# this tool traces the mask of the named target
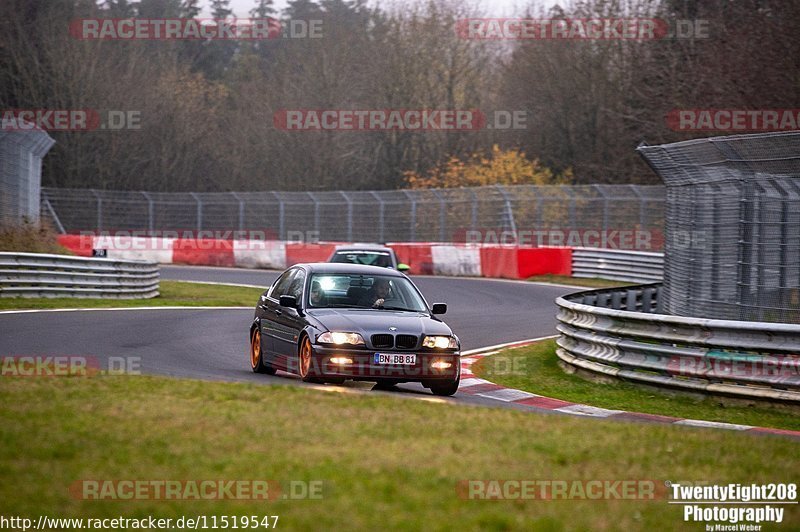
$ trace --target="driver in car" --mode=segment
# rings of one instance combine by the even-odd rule
[[[389,296],[391,289],[389,281],[387,279],[377,278],[370,289],[364,294],[359,303],[360,306],[377,308],[383,306],[387,297]]]
[[[310,295],[310,302],[312,306],[318,307],[322,307],[327,306],[327,298],[318,281],[313,281],[311,286]]]

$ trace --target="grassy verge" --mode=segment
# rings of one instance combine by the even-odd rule
[[[578,278],[560,275],[547,274],[529,277],[526,281],[561,284],[580,287],[597,288],[608,288],[622,286],[629,286],[635,284],[630,282],[610,280],[598,278]]]
[[[760,426],[800,430],[800,418],[795,412],[767,406],[726,406],[711,398],[700,399],[684,396],[672,396],[624,382],[601,384],[590,382],[578,376],[567,374],[558,366],[554,340],[546,340],[526,347],[508,350],[503,353],[484,358],[473,366],[473,371],[482,377],[498,384],[572,402],[607,408],[687,418]]]
[[[0,251],[7,252],[29,252],[34,253],[73,254],[68,250],[57,243],[57,235],[47,223],[43,221],[39,224],[26,222],[16,225],[0,226]]]
[[[263,290],[258,288],[253,288],[174,281],[160,281],[160,296],[155,298],[130,300],[116,299],[70,298],[0,298],[0,310],[21,309],[81,308],[94,308],[160,306],[241,306],[254,307]]]
[[[63,517],[170,517],[205,515],[280,515],[279,530],[363,529],[416,530],[563,530],[685,530],[680,508],[660,500],[488,501],[463,499],[456,490],[457,482],[469,479],[652,480],[662,487],[664,480],[731,482],[790,482],[800,476],[800,462],[793,460],[799,444],[787,439],[671,426],[618,423],[406,400],[381,395],[328,393],[293,387],[204,382],[156,377],[109,376],[90,378],[3,378],[0,382],[0,438],[4,451],[0,460],[2,513],[36,518],[40,514]],[[86,500],[70,493],[69,486],[80,480],[273,480],[285,487],[293,481],[322,482],[321,499],[257,501],[207,500]],[[787,506],[783,527],[800,528],[800,510]]]

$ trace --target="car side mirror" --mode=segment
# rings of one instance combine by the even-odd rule
[[[402,263],[398,263],[397,266],[397,271],[404,272],[410,270],[410,266],[408,264]]]
[[[447,304],[443,303],[434,303],[432,306],[431,310],[432,314],[436,315],[437,314],[445,314],[447,311]]]
[[[297,309],[297,297],[290,295],[281,295],[279,299],[279,305],[283,307],[293,308]]]

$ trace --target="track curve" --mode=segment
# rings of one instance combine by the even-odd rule
[[[256,375],[250,371],[247,359],[247,329],[253,314],[253,309],[186,309],[46,312],[0,314],[0,328],[3,332],[0,347],[4,356],[38,355],[72,355],[93,356],[103,360],[109,357],[138,357],[143,373],[205,379],[280,384],[308,385],[296,378],[280,373],[276,376]],[[414,280],[429,302],[447,302],[449,309],[444,318],[461,339],[465,350],[553,334],[555,330],[555,298],[577,289],[513,281],[417,276]],[[161,279],[269,286],[280,272],[274,271],[196,267],[162,266]],[[458,394],[447,401],[497,405],[497,401],[465,394]],[[405,384],[398,387],[400,391],[431,396],[419,385]],[[353,383],[351,388],[371,387],[368,383]]]

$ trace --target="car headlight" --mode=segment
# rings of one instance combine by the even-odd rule
[[[365,342],[363,338],[360,334],[351,332],[325,332],[317,337],[317,342],[325,344],[346,345],[365,345]]]
[[[426,336],[423,341],[423,346],[427,348],[446,349],[455,349],[458,347],[458,343],[457,339],[453,336]]]

